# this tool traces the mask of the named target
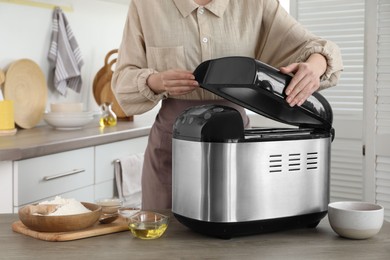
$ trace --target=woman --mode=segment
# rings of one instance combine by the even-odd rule
[[[210,103],[216,103],[232,106],[240,111],[247,126],[249,122],[244,109],[213,94],[200,88],[192,73],[199,64],[206,60],[229,56],[244,56],[251,57],[278,68],[284,73],[293,73],[294,77],[286,89],[287,101],[290,106],[301,105],[314,91],[336,85],[342,66],[339,49],[335,44],[315,36],[307,31],[282,8],[277,0],[132,0],[129,10],[115,72],[113,76],[112,87],[118,101],[124,111],[129,115],[141,114],[151,109],[161,101],[161,108],[152,127],[145,156],[142,180],[142,209],[154,209],[171,208],[171,148],[172,126],[177,116],[187,107]]]

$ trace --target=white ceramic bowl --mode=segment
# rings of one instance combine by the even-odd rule
[[[98,199],[96,202],[96,204],[102,207],[102,213],[107,214],[116,214],[118,213],[118,209],[122,206],[122,200],[118,198],[104,198],[102,199]]]
[[[61,130],[68,130],[79,129],[91,122],[94,118],[94,113],[92,112],[47,112],[49,113],[45,113],[43,117],[46,123],[55,128]]]
[[[50,108],[51,112],[82,112],[83,110],[83,103],[77,102],[63,102],[61,103],[52,103],[50,104]]]
[[[377,234],[380,230],[383,224],[384,218],[384,209],[381,205],[366,202],[348,201],[332,202],[328,206],[328,219],[333,230],[342,237],[354,239],[367,239]]]

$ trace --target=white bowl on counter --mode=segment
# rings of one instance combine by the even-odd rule
[[[384,208],[380,205],[368,202],[350,201],[341,201],[328,204],[328,219],[333,230],[342,237],[353,239],[367,239],[377,234],[380,230],[384,221]]]
[[[92,121],[94,118],[95,113],[93,112],[46,112],[43,117],[46,123],[56,129],[61,130],[69,130],[80,129]]]

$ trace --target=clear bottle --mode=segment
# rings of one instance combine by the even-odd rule
[[[102,114],[99,123],[101,127],[110,126],[115,126],[117,123],[117,117],[115,113],[113,112],[112,107],[112,103],[102,103],[101,106]]]

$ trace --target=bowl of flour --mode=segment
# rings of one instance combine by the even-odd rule
[[[34,204],[27,205],[20,209],[18,213],[20,221],[31,230],[43,232],[62,232],[82,230],[92,226],[97,222],[101,214],[101,206],[92,203],[84,202],[80,202],[74,199],[68,199],[57,197],[55,199]]]

